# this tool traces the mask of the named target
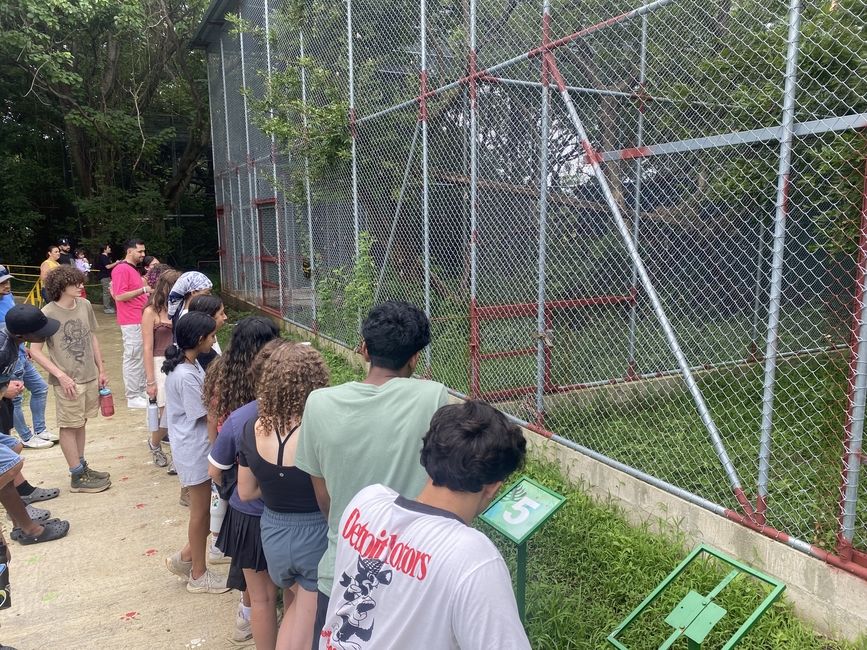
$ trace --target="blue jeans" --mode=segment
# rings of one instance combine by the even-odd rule
[[[24,417],[23,408],[23,393],[13,399],[13,417],[14,427],[23,441],[29,440],[34,433],[40,433],[46,430],[45,412],[48,392],[48,386],[29,359],[19,357],[14,373],[15,378],[23,382],[26,389],[30,391],[30,407],[33,424],[33,431],[29,428]]]

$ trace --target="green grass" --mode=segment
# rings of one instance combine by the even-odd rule
[[[847,363],[844,355],[826,354],[779,364],[777,375],[776,404],[771,451],[768,516],[770,525],[828,549],[834,548],[846,398]],[[678,382],[672,392],[653,391],[624,403],[611,400],[607,392],[600,392],[588,403],[551,409],[546,425],[561,435],[706,498],[731,507],[736,507],[728,482],[688,393]],[[699,385],[733,463],[748,493],[754,493],[760,431],[763,369],[759,363],[749,367],[715,371],[699,378]],[[867,522],[867,499],[860,499],[860,522]]]
[[[568,497],[566,504],[528,544],[527,627],[533,649],[606,648],[605,638],[687,554],[682,538],[676,531],[669,537],[654,534],[646,528],[630,526],[616,507],[594,502],[581,489],[567,483],[555,468],[532,461],[525,470],[526,474]],[[631,649],[657,648],[670,632],[663,620],[690,588],[706,594],[728,572],[715,561],[698,563],[675,582],[667,593],[644,615],[635,621],[623,639]],[[822,638],[796,617],[789,603],[783,598],[775,604],[745,637],[739,648],[760,650],[779,649],[825,650],[867,647],[867,638],[858,646]],[[716,602],[729,611],[706,642],[705,648],[718,648],[740,625],[765,596],[765,587],[749,579],[739,578],[722,593]],[[483,524],[479,524],[499,546],[514,573],[515,547],[506,542]]]

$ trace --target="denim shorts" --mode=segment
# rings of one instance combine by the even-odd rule
[[[0,434],[0,474],[6,473],[16,465],[21,462],[22,458],[19,454],[13,451],[13,448],[19,444],[18,438],[4,434]]]
[[[4,433],[0,433],[0,445],[14,451],[17,446],[21,444],[19,439],[11,435]]]
[[[297,513],[282,513],[273,511],[265,507],[260,522],[262,546],[267,560],[268,572],[274,584],[284,589],[290,588],[297,582],[300,587],[310,592],[317,592],[318,564],[327,547],[327,521],[321,512]]]

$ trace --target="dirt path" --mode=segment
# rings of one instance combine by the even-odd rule
[[[36,505],[50,508],[52,515],[70,520],[70,534],[62,540],[29,546],[12,543],[11,573],[13,592],[13,608],[0,613],[0,641],[19,650],[78,649],[235,648],[227,639],[233,628],[238,592],[215,595],[188,594],[184,583],[166,570],[163,559],[182,545],[186,537],[187,509],[178,505],[179,485],[177,478],[154,466],[146,447],[145,411],[126,409],[121,372],[121,336],[113,318],[96,310],[101,329],[98,333],[115,398],[116,415],[108,420],[100,417],[88,423],[87,458],[94,468],[111,472],[113,487],[101,494],[73,494],[68,491],[69,478],[59,445],[46,450],[25,450],[25,474],[33,485],[62,488],[60,498]],[[49,428],[56,431],[53,400],[50,392],[47,414]],[[8,536],[11,522],[3,523]]]

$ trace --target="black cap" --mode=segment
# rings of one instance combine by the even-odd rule
[[[58,245],[69,245],[70,243],[69,239],[64,237],[65,238],[60,238],[58,242]]]
[[[41,338],[47,338],[56,333],[61,323],[54,319],[46,317],[44,313],[32,304],[20,304],[13,307],[6,313],[6,328],[12,334],[25,337],[31,336]]]

